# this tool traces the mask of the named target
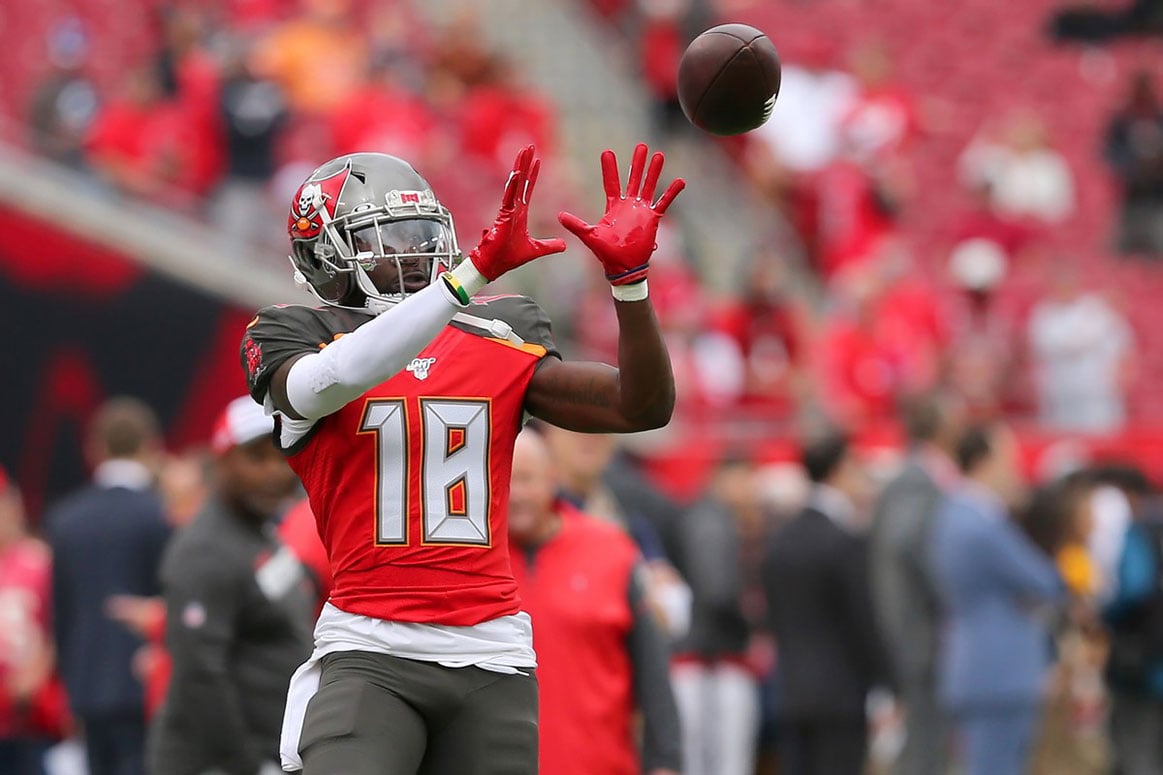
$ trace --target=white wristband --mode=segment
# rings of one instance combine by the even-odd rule
[[[490,282],[479,271],[470,258],[466,257],[450,272],[470,297],[482,290]]]
[[[647,280],[644,279],[639,282],[626,285],[617,285],[611,286],[612,295],[615,300],[623,302],[628,302],[641,301],[648,298],[648,289]]]

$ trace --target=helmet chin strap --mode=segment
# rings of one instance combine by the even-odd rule
[[[366,296],[365,306],[369,309],[375,309],[382,305],[384,309],[378,309],[377,314],[392,306],[405,298],[407,294],[401,288],[401,292],[389,294],[379,291],[370,277],[358,261],[359,255],[353,266],[353,271],[357,288]],[[399,281],[402,283],[402,276]],[[376,307],[372,308],[374,303]]]

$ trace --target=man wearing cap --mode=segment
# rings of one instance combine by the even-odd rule
[[[274,422],[247,396],[231,402],[218,423],[212,440],[216,478],[213,494],[198,517],[171,544],[162,563],[162,583],[167,609],[166,642],[174,667],[165,702],[150,736],[149,771],[158,775],[251,774],[278,771],[278,744],[288,681],[293,671],[312,651],[312,604],[309,582],[298,560],[276,537],[271,519],[282,510],[294,485],[294,475],[270,440]]]

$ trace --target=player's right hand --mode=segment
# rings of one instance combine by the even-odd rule
[[[541,240],[529,236],[527,223],[528,207],[540,167],[540,160],[535,158],[535,147],[529,144],[519,152],[506,185],[500,210],[492,227],[484,233],[478,246],[470,252],[468,259],[487,280],[491,281],[507,272],[542,256],[563,252],[566,246],[561,238]]]

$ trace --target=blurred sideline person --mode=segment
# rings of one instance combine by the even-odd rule
[[[624,189],[613,150],[600,155],[607,212],[592,226],[564,211],[557,217],[602,263],[619,323],[619,366],[561,360],[546,314],[526,296],[478,296],[485,285],[519,266],[565,249],[563,239],[534,240],[528,233],[529,208],[540,165],[532,144],[518,152],[496,218],[466,257],[458,249],[452,216],[411,164],[392,156],[362,152],[332,159],[312,173],[293,196],[287,225],[296,273],[323,305],[266,307],[246,327],[239,354],[252,397],[278,416],[277,442],[304,485],[332,565],[333,587],[315,630],[315,651],[291,679],[280,754],[285,769],[303,768],[306,775],[533,773],[537,766],[537,691],[531,623],[521,607],[509,559],[506,520],[512,447],[525,415],[586,432],[637,432],[669,423],[674,404],[674,378],[646,282],[661,218],[685,184],[676,179],[655,199],[665,158],[637,145]]]
[[[543,424],[538,427],[554,461],[559,485],[558,495],[569,504],[589,516],[614,522],[622,527],[638,546],[644,561],[642,578],[649,603],[655,610],[668,634],[673,638],[680,638],[687,633],[690,623],[690,590],[666,556],[662,539],[651,516],[635,508],[608,486],[604,476],[610,467],[616,448],[616,438],[609,434],[580,433]]]
[[[885,666],[868,588],[866,520],[863,515],[872,485],[844,436],[829,431],[805,443],[802,459],[812,486],[804,511],[776,531],[763,569],[770,619],[778,650],[776,673],[781,771],[787,775],[858,775],[863,772],[868,748],[867,700],[870,690],[884,678]]]
[[[762,615],[745,609],[744,600],[760,594],[759,562],[750,550],[758,543],[750,535],[761,530],[763,518],[754,464],[748,457],[731,455],[721,461],[712,478],[709,493],[680,517],[675,527],[674,558],[677,569],[691,588],[691,620],[689,632],[675,644],[671,676],[683,726],[684,760],[687,775],[749,775],[753,772],[760,721],[760,707],[757,677],[749,661],[749,651]]]
[[[0,467],[0,773],[7,775],[44,775],[44,754],[62,735],[66,721],[63,689],[54,671],[54,659],[49,630],[51,569],[48,548],[43,542],[29,535],[21,496],[16,486]]]
[[[161,499],[154,488],[154,470],[161,444],[156,416],[145,404],[134,398],[115,398],[99,408],[91,425],[85,452],[94,465],[93,484],[59,503],[45,518],[52,552],[53,629],[58,661],[72,711],[84,735],[89,775],[141,775],[144,771],[145,715],[143,686],[133,673],[132,662],[143,641],[107,614],[108,599],[117,594],[147,597],[159,594],[158,570],[170,531]]]
[[[540,694],[540,771],[557,775],[675,775],[682,770],[678,715],[668,677],[669,646],[645,596],[641,554],[621,528],[583,514],[556,497],[555,468],[542,435],[528,428],[516,437],[508,512],[513,568],[523,603],[533,622]],[[636,741],[635,712],[641,712],[642,730],[641,756]]]
[[[1107,679],[1111,695],[1110,733],[1118,775],[1154,775],[1163,771],[1163,517],[1158,500],[1150,496],[1150,487],[1143,475],[1132,470],[1115,474],[1123,482],[1136,506],[1126,532],[1117,566],[1117,590],[1103,613],[1110,630],[1110,648],[1107,667]]]
[[[277,538],[271,521],[284,506],[295,485],[294,475],[270,439],[275,422],[248,396],[229,403],[214,433],[216,495],[210,498],[194,522],[177,535],[165,555],[161,574],[167,613],[165,642],[172,661],[172,673],[164,704],[150,733],[149,770],[155,775],[196,775],[210,771],[246,775],[277,771],[279,735],[290,676],[311,651],[313,590],[300,562]]]
[[[932,775],[943,772],[948,763],[948,724],[938,704],[936,693],[936,663],[940,622],[940,600],[927,558],[932,525],[945,494],[955,485],[960,475],[953,457],[962,425],[962,406],[951,396],[935,393],[913,398],[905,404],[903,418],[910,446],[904,468],[886,485],[875,508],[870,537],[870,580],[877,623],[906,715],[906,741],[896,764],[897,775]]]
[[[1016,436],[1002,424],[974,426],[965,432],[957,447],[958,464],[965,476],[960,487],[943,504],[934,525],[930,558],[941,595],[945,626],[938,675],[939,696],[961,735],[966,775],[1019,775],[1026,770],[1043,702],[1045,677],[1050,664],[1050,632],[1048,624],[1052,606],[1065,602],[1065,587],[1051,559],[1034,545],[1010,518],[1009,507],[1020,493]]]

